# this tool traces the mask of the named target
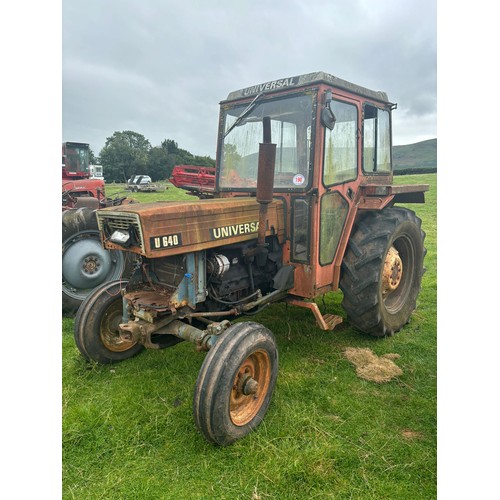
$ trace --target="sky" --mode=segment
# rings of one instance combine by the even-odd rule
[[[436,120],[437,67],[436,0],[265,0],[191,0],[187,1],[167,0],[64,0],[62,4],[62,141],[88,142],[96,156],[115,131],[131,130],[145,136],[153,146],[159,146],[164,139],[173,139],[183,148],[196,155],[215,157],[219,104],[231,91],[272,80],[318,71],[322,71],[371,89],[385,91],[398,108],[393,115],[393,145],[409,144],[437,137]]]

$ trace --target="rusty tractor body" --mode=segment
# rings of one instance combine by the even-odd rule
[[[268,407],[277,378],[278,357],[275,339],[266,327],[253,321],[230,323],[232,318],[255,314],[274,302],[283,301],[312,310],[320,329],[331,330],[343,320],[339,315],[321,313],[313,299],[341,288],[348,320],[358,330],[379,337],[394,334],[410,320],[420,288],[425,251],[420,219],[410,210],[394,206],[398,203],[423,203],[427,185],[396,186],[392,185],[391,146],[391,112],[396,107],[383,92],[373,91],[321,72],[272,81],[230,93],[220,107],[215,193],[213,199],[179,202],[161,202],[107,208],[96,212],[103,245],[108,251],[127,251],[140,258],[129,282],[111,281],[98,288],[82,303],[75,324],[75,341],[85,358],[102,363],[118,362],[139,353],[144,347],[158,349],[183,340],[194,342],[199,350],[209,350],[198,377],[193,406],[196,425],[207,440],[224,446],[246,435],[260,423]]]

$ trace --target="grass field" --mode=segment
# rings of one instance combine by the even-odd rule
[[[194,385],[204,357],[186,342],[161,351],[146,351],[139,356],[116,365],[100,366],[87,364],[79,354],[73,340],[73,318],[63,318],[63,395],[63,499],[308,499],[312,498],[359,499],[431,499],[437,497],[437,419],[436,224],[436,174],[396,177],[396,183],[430,183],[425,205],[410,205],[422,217],[428,251],[425,262],[426,271],[417,309],[404,329],[392,338],[376,339],[356,333],[346,320],[331,333],[317,329],[311,311],[275,304],[251,319],[265,324],[276,336],[280,357],[280,368],[276,390],[266,417],[256,432],[226,448],[218,448],[208,444],[195,428],[191,410]],[[392,353],[399,355],[395,362],[404,373],[390,383],[378,384],[359,378],[354,367],[343,355],[347,347],[370,348],[377,356]],[[136,196],[139,200],[194,198],[175,188],[170,188],[164,193],[141,193]],[[334,293],[317,302],[321,307],[344,317],[340,293]],[[120,188],[111,185],[106,187],[108,196]]]
[[[127,190],[125,184],[106,184],[105,188],[107,197],[113,198],[116,196],[125,196],[133,198],[141,202],[148,202],[170,200],[172,201],[177,200],[196,200],[195,196],[188,194],[187,191],[177,188],[168,182],[158,183],[154,183],[167,189],[163,191],[153,192],[141,192],[133,193]]]

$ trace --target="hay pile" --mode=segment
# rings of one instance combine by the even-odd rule
[[[402,375],[403,371],[391,360],[401,357],[397,354],[391,352],[380,357],[375,354],[368,348],[348,348],[344,351],[344,355],[356,368],[356,372],[359,377],[372,382],[379,383],[385,383]]]

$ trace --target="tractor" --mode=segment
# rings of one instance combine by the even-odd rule
[[[93,290],[79,308],[75,321],[75,342],[82,355],[89,361],[105,364],[126,360],[145,349],[161,349],[185,340],[194,343],[198,351],[207,351],[194,388],[193,411],[196,427],[209,442],[223,447],[249,434],[262,422],[270,403],[278,375],[278,349],[273,333],[254,318],[264,308],[279,301],[311,310],[320,329],[331,330],[343,320],[340,315],[322,313],[314,300],[326,293],[341,290],[347,319],[356,330],[379,338],[392,335],[408,324],[420,291],[425,251],[421,221],[413,211],[396,204],[424,203],[428,185],[394,185],[391,161],[391,113],[396,107],[384,92],[370,90],[321,71],[267,82],[232,92],[220,104],[214,198],[210,199],[148,203],[107,208],[96,211],[103,247],[111,251],[129,252],[137,256],[136,266],[129,279],[110,281]]]
[[[62,142],[62,312],[68,314],[73,314],[93,288],[101,284],[128,274],[132,267],[133,257],[122,252],[104,249],[101,243],[95,213],[95,209],[110,206],[114,206],[134,201],[125,197],[107,198],[105,194],[105,183],[102,174],[102,167],[90,165],[90,148],[88,143],[74,142]],[[101,167],[101,176],[94,176],[93,167]]]

